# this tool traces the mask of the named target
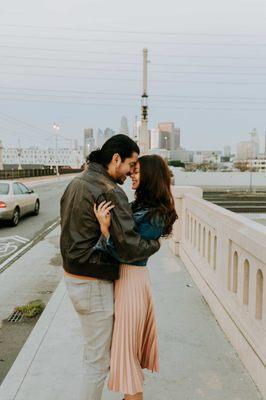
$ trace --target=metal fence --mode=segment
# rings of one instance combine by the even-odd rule
[[[45,168],[43,169],[31,169],[11,170],[0,170],[0,178],[1,180],[10,179],[14,179],[25,178],[42,176],[55,175],[55,169]]]

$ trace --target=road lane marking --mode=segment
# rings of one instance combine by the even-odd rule
[[[50,225],[39,234],[30,241],[15,252],[2,263],[0,265],[0,273],[4,271],[7,268],[15,261],[27,251],[41,240],[51,231],[59,225],[60,219],[58,218],[55,222]]]
[[[14,238],[19,241],[23,243],[26,243],[30,241],[29,239],[22,237],[18,235],[15,235]]]

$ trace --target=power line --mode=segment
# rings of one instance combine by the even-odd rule
[[[70,50],[71,49],[53,48],[32,47],[26,46],[16,46],[12,45],[0,44],[0,48],[6,48],[24,50],[44,51],[60,53],[60,52],[64,53],[81,54],[87,53],[86,54],[108,55],[115,56],[131,56],[135,57],[137,56],[141,58],[140,52],[136,53],[121,52],[99,51]],[[167,54],[163,53],[158,53],[154,52],[156,53],[152,53],[152,57],[167,58],[188,58],[197,59],[201,58],[210,59],[227,59],[234,60],[232,59],[243,60],[250,60],[248,61],[257,60],[266,60],[266,57],[250,56],[214,56],[198,55],[172,54],[172,52]]]
[[[135,107],[134,105],[128,104],[122,103],[124,104],[93,103],[67,102],[63,102],[39,100],[18,99],[14,98],[15,99],[5,98],[0,98],[0,100],[8,101],[23,102],[45,103],[58,104],[81,105],[90,106],[117,107],[121,108],[130,107]],[[211,111],[212,110],[235,111],[261,111],[265,112],[265,108],[259,108],[261,109],[255,108],[243,108],[221,107],[215,107],[217,108],[209,107],[189,107],[169,106],[155,106],[154,109],[176,109],[182,110],[186,109],[193,110],[207,110]]]
[[[1,63],[1,66],[22,67],[38,68],[64,70],[100,71],[115,72],[135,72],[140,73],[142,69],[117,69],[93,67],[81,67],[63,66],[63,67],[55,65],[45,65],[23,64],[5,63]],[[266,73],[242,72],[222,72],[200,71],[177,71],[155,70],[150,69],[150,73],[176,74],[195,75],[195,74],[208,75],[236,75],[241,76],[245,75],[250,76],[265,76]]]
[[[24,25],[8,24],[1,24],[1,26],[11,27],[41,29],[46,29],[50,30],[53,29],[58,30],[91,32],[112,33],[120,33],[139,34],[143,35],[144,34],[160,35],[179,36],[211,36],[209,37],[215,36],[219,36],[217,37],[223,36],[227,37],[234,36],[241,36],[245,37],[249,36],[254,37],[258,37],[265,36],[266,34],[261,34],[239,33],[210,33],[196,32],[192,33],[188,32],[167,32],[157,31],[127,30],[107,29],[109,30],[104,29],[86,28],[67,27],[43,26]]]
[[[20,75],[27,76],[37,76],[41,77],[60,78],[81,79],[96,80],[115,81],[124,81],[141,82],[141,80],[140,79],[126,78],[119,78],[109,77],[111,78],[103,77],[92,77],[64,75],[55,75],[43,74],[31,73],[19,72],[1,71],[1,74],[11,75],[22,76]]]
[[[119,64],[126,65],[137,65],[142,66],[141,60],[140,62],[130,62],[116,61],[118,62],[106,61],[102,60],[94,61],[86,59],[82,59],[56,58],[52,58],[53,61],[66,62],[76,62],[90,64],[98,64],[96,63],[102,64],[121,65]],[[50,59],[46,57],[38,57],[24,56],[4,55],[0,55],[0,58],[7,59],[5,58],[20,59],[26,59],[35,60],[46,61]],[[263,68],[265,67],[260,67]]]
[[[0,127],[1,131],[1,136],[6,131],[13,134],[14,135],[21,135],[21,132],[16,131],[12,129],[9,128],[11,127],[2,126]],[[25,134],[31,137],[36,139],[36,135],[35,135],[31,132],[26,131],[24,132],[23,133],[24,136]],[[51,140],[50,138],[45,139],[40,137],[38,137],[38,141],[40,141],[40,139],[43,143]],[[4,119],[3,120],[4,122],[8,122]],[[2,118],[0,115],[0,119]],[[25,129],[24,127],[23,129]]]
[[[94,91],[76,90],[68,89],[58,89],[52,88],[54,89],[44,88],[28,88],[22,87],[4,86],[0,86],[0,89],[16,90],[29,91],[42,92],[46,91],[50,93],[63,93],[63,97],[67,93],[72,93],[84,95],[90,95],[121,96],[135,96],[139,98],[139,93],[135,92],[136,93],[130,92],[120,92]],[[167,97],[172,99],[173,98],[189,99],[190,98],[208,99],[237,100],[249,100],[266,101],[266,98],[257,97],[229,96],[213,96],[191,95],[184,95],[168,94],[164,93],[160,94],[152,94],[151,92],[150,98],[156,97],[165,98]]]
[[[2,71],[1,74],[21,76],[21,75],[26,76],[36,76],[40,77],[59,78],[78,79],[82,79],[108,81],[116,81],[141,82],[141,79],[126,78],[102,77],[96,76],[92,77],[88,76],[82,76],[60,75],[56,75],[42,74],[32,73],[18,72]],[[198,81],[194,80],[190,81],[180,80],[181,81],[173,80],[150,79],[150,82],[157,83],[168,83],[172,84],[176,83],[181,84],[195,84],[193,83],[202,84],[216,84],[241,85],[245,86],[246,85],[265,85],[266,82],[253,82],[241,81],[237,82],[231,81],[202,81],[204,80]]]
[[[16,124],[24,126],[28,128],[36,130],[42,132],[42,136],[43,134],[44,133],[47,137],[47,133],[50,139],[54,135],[50,132],[42,128],[37,127],[29,123],[19,119],[15,118],[14,117],[2,112],[0,112],[1,117]],[[64,138],[61,134],[60,137],[64,140],[70,140],[65,138]]]
[[[67,37],[45,36],[41,36],[19,35],[15,35],[0,33],[0,37],[16,38],[20,39],[49,40],[60,40],[70,42],[79,42],[110,43],[115,43],[128,44],[130,43],[143,45],[143,41],[129,40],[108,39],[82,38]],[[160,42],[148,41],[144,40],[146,45],[150,44],[161,45],[196,46],[211,46],[211,47],[215,46],[235,47],[235,46],[240,47],[265,47],[266,45],[265,43],[215,43],[206,42],[204,43],[196,42]]]
[[[61,49],[42,48],[38,47],[18,46],[13,46],[4,44],[0,44],[0,47],[6,48],[19,49],[23,49],[32,50],[56,52],[56,53],[61,52],[77,54],[83,54],[84,56],[84,53],[89,54],[106,55],[125,56],[132,56],[136,57],[137,56],[141,57],[141,54],[139,53],[116,52],[102,51],[91,51],[77,50]]]
[[[37,91],[41,91],[41,92],[45,91],[52,92],[56,92],[71,93],[87,94],[100,95],[107,95],[112,96],[116,95],[127,96],[139,96],[139,94],[137,93],[123,93],[115,92],[95,91],[88,91],[78,90],[58,89],[36,88],[26,88],[16,87],[4,86],[0,86],[0,89],[24,90]]]
[[[207,96],[195,96],[197,97],[189,96],[175,96],[179,99],[174,99],[175,101],[184,102],[201,102],[210,103],[217,103],[240,102],[238,101],[244,102],[244,104],[250,103],[255,104],[262,104],[266,103],[266,99],[255,99],[223,98]],[[65,98],[65,94],[56,94],[50,93],[46,94],[42,93],[32,93],[6,92],[2,92],[1,95],[10,95],[34,97],[38,97],[42,98],[46,97],[55,98]],[[172,99],[167,98],[167,96],[160,95],[162,96],[157,96],[158,98],[150,96],[151,103],[167,103],[174,104]],[[84,100],[89,99],[95,99],[95,95],[90,94],[85,96],[80,94],[78,95],[68,95],[67,98],[70,99],[80,99]],[[123,97],[116,97],[114,100],[131,100],[138,101],[140,100],[139,96],[135,95],[135,97],[131,96]],[[113,100],[112,98],[108,97],[103,97],[101,94],[100,100]]]
[[[136,72],[140,73],[142,69],[119,69],[101,68],[97,67],[93,68],[94,67],[80,67],[64,66],[62,67],[54,65],[36,65],[30,64],[32,65],[27,64],[23,64],[5,63],[1,63],[1,66],[5,66],[24,67],[31,67],[35,68],[35,67],[39,68],[58,69],[80,70],[97,71],[101,71],[120,72]]]
[[[185,67],[190,67],[209,68],[213,67],[218,68],[235,68],[239,69],[246,68],[262,69],[265,70],[266,66],[236,65],[229,64],[224,65],[218,64],[180,64],[158,63],[154,63],[150,63],[150,67],[157,66],[162,66],[178,68]],[[76,62],[80,63],[93,64],[101,64],[122,65],[137,65],[142,67],[142,62],[124,62],[120,60],[116,62],[103,60],[96,60],[80,59],[58,58],[53,57],[52,60],[55,61],[72,63]],[[0,58],[6,59],[7,58],[16,59],[20,59],[46,61],[50,60],[49,58],[45,57],[20,56],[8,55],[0,55]]]

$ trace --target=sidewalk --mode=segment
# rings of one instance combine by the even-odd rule
[[[158,254],[152,257],[149,262],[158,322],[160,354],[160,374],[146,373],[145,398],[151,400],[257,400],[262,398],[231,345],[227,340],[206,303],[179,258],[174,256],[169,249],[168,243],[165,243]],[[82,341],[79,323],[65,291],[64,281],[61,282],[2,385],[0,389],[0,400],[76,400],[80,382]],[[103,400],[122,400],[121,394],[109,393],[105,388]]]

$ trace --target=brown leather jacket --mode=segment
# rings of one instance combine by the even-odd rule
[[[94,214],[93,208],[94,202],[99,203],[103,198],[111,202],[116,206],[112,211],[112,221],[110,231],[117,252],[121,259],[125,259],[128,262],[134,264],[134,261],[145,259],[156,252],[160,246],[158,240],[144,240],[135,230],[135,225],[128,199],[125,193],[115,182],[109,175],[104,167],[96,163],[90,163],[88,169],[72,180],[66,189],[61,199],[61,228],[60,247],[63,260],[63,266],[66,271],[73,274],[95,277],[99,279],[111,280],[115,280],[119,278],[119,262],[106,253],[95,249],[94,247],[99,239],[101,234],[98,222]]]

